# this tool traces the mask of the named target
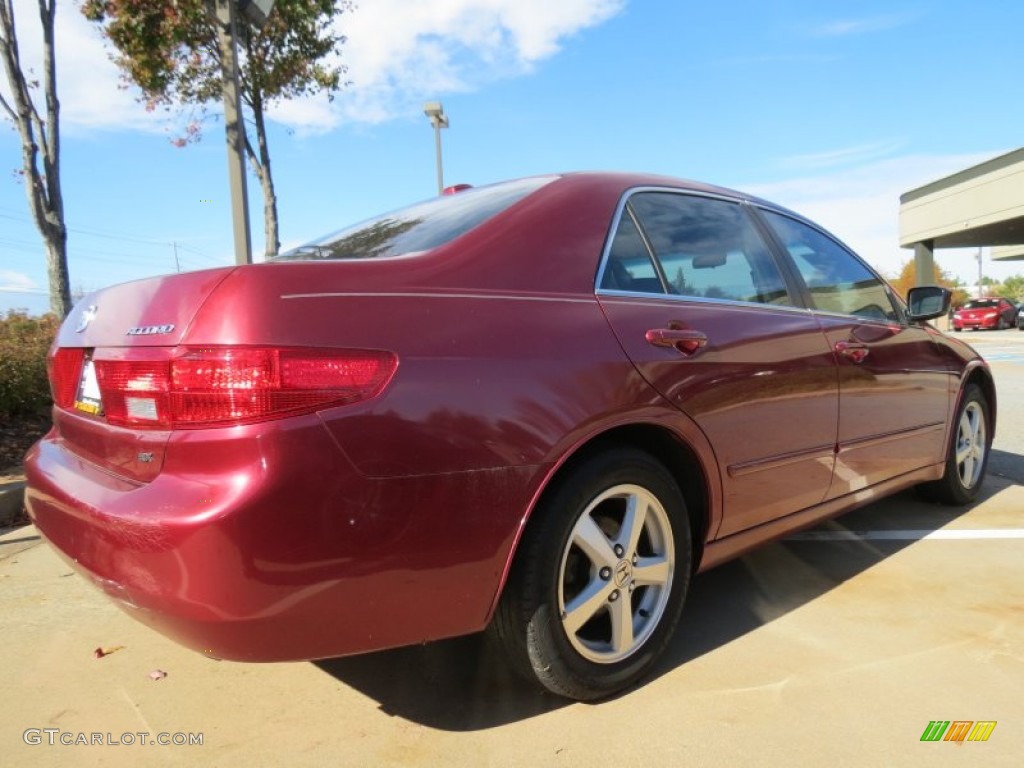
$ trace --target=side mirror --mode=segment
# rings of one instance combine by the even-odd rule
[[[907,297],[909,312],[909,320],[914,321],[924,321],[940,317],[948,312],[951,301],[951,290],[938,286],[918,286],[910,289]]]

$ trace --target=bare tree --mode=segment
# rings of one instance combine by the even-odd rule
[[[39,89],[39,82],[26,76],[18,45],[13,0],[0,0],[0,51],[10,90],[9,100],[0,92],[0,106],[19,132],[22,146],[22,173],[31,212],[45,243],[51,311],[62,319],[71,310],[71,301],[67,260],[67,237],[60,177],[59,105],[56,88],[55,51],[54,37],[56,0],[37,0],[43,36],[43,70],[42,83],[45,105],[45,121],[32,98],[32,91]]]

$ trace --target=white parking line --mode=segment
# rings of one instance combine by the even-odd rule
[[[994,539],[1024,539],[1024,529],[942,529],[938,530],[885,530],[863,531],[804,531],[785,537],[789,540],[818,541],[868,540],[952,540],[971,539],[975,540]]]

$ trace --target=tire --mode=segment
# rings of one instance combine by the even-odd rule
[[[692,567],[690,524],[682,494],[669,472],[649,454],[629,448],[615,448],[595,455],[568,469],[545,493],[525,531],[490,629],[517,671],[555,694],[578,700],[595,700],[612,694],[636,682],[655,663],[671,639],[688,590]]]
[[[962,332],[962,329],[954,326],[953,330],[955,333],[959,333]]]
[[[1000,316],[997,321],[997,324],[995,330],[1005,330],[1009,328],[1009,324],[1004,317]]]
[[[980,388],[972,383],[965,389],[952,429],[953,433],[947,453],[944,475],[942,479],[918,486],[920,492],[926,499],[952,506],[961,506],[971,503],[977,496],[985,476],[991,444],[988,403]]]

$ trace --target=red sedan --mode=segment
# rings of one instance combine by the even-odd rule
[[[953,315],[953,330],[959,332],[965,329],[987,329],[1002,330],[1013,327],[1017,319],[1017,308],[1013,303],[1004,298],[985,298],[970,301],[955,311]]]
[[[950,294],[939,287],[914,288],[905,306],[864,262],[825,231],[790,211],[730,190],[657,176],[572,173],[502,183],[439,197],[342,230],[268,263],[168,276],[109,288],[83,299],[67,319],[50,354],[54,428],[27,456],[29,510],[40,531],[72,565],[141,621],[208,656],[250,661],[309,659],[370,651],[489,629],[515,667],[558,694],[581,699],[601,698],[637,680],[667,647],[693,575],[768,541],[913,485],[947,504],[970,503],[982,483],[995,424],[995,393],[989,368],[970,347],[944,336],[925,321],[946,314]]]

